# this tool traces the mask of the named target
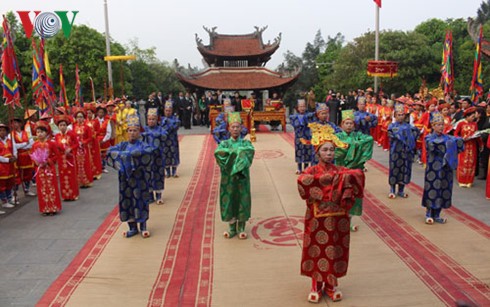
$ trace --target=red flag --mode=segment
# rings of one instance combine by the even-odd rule
[[[380,9],[382,6],[381,0],[373,0],[378,6]]]
[[[75,102],[77,106],[81,106],[80,97],[81,99],[80,95],[81,83],[80,85],[79,71],[78,64],[76,64],[76,72],[75,70],[76,76],[75,95]]]

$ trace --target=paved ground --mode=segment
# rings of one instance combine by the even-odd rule
[[[93,188],[82,190],[80,199],[75,202],[63,202],[63,213],[53,217],[43,217],[38,213],[36,198],[21,198],[21,205],[12,211],[8,209],[8,214],[0,217],[0,306],[33,306],[51,284],[61,273],[96,230],[117,202],[117,174],[113,170],[95,183]],[[490,202],[484,198],[485,181],[475,180],[475,186],[471,189],[454,188],[453,200],[456,207],[489,225],[490,221]],[[419,185],[423,185],[423,168],[415,164],[413,176],[413,181]],[[387,166],[388,155],[377,148],[374,152],[374,159]],[[195,127],[190,130],[181,130],[181,134],[203,134],[207,132],[207,128]]]

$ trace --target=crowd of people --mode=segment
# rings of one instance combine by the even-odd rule
[[[490,117],[490,106],[485,102],[474,104],[469,98],[457,99],[447,96],[444,100],[430,95],[426,97],[406,95],[398,97],[373,94],[372,89],[350,93],[350,102],[340,100],[334,92],[330,93],[325,102],[312,104],[311,94],[298,101],[295,114],[290,115],[290,121],[295,131],[295,160],[297,167],[299,195],[306,200],[305,230],[301,268],[301,274],[311,278],[312,285],[308,300],[317,303],[324,293],[334,301],[342,300],[342,294],[337,287],[337,278],[345,276],[348,264],[349,232],[359,230],[352,217],[362,215],[365,163],[372,158],[373,146],[378,146],[389,153],[389,172],[387,190],[387,197],[392,199],[409,197],[404,187],[411,182],[413,162],[417,162],[425,167],[424,188],[421,204],[425,211],[425,223],[429,225],[436,223],[444,224],[448,221],[441,213],[452,206],[453,177],[455,172],[458,186],[470,189],[478,172],[480,179],[487,179]],[[490,185],[487,180],[486,198],[490,198]]]
[[[62,201],[77,201],[80,195],[80,188],[90,188],[107,170],[108,163],[119,171],[121,184],[129,184],[131,189],[135,188],[132,180],[128,182],[120,176],[144,176],[135,181],[142,182],[140,194],[120,193],[121,220],[133,222],[134,218],[143,224],[141,231],[149,235],[143,220],[149,218],[144,212],[151,201],[163,203],[162,197],[165,177],[178,177],[177,168],[180,162],[177,132],[180,126],[180,120],[174,114],[172,102],[167,101],[161,110],[156,108],[149,108],[146,117],[148,122],[140,126],[139,117],[133,103],[124,97],[106,102],[98,101],[68,108],[60,106],[39,116],[39,111],[27,108],[23,118],[13,117],[9,123],[0,123],[0,196],[2,209],[0,214],[6,214],[4,210],[13,208],[19,204],[17,193],[22,189],[26,196],[38,198],[39,212],[45,215],[54,215],[62,210]],[[136,161],[141,158],[142,152],[134,143],[142,137],[149,155],[144,157],[144,162],[153,161],[148,169],[138,169]],[[32,185],[36,186],[37,194],[30,190]],[[139,180],[143,177],[153,184],[147,185],[144,180]],[[134,232],[131,223],[128,237]],[[127,195],[132,195],[128,201]]]
[[[165,101],[172,102],[174,111],[181,121],[181,125],[186,129],[192,129],[192,126],[205,126],[209,128],[211,124],[209,114],[211,109],[215,109],[228,112],[240,112],[249,108],[248,103],[253,102],[251,108],[256,111],[263,111],[265,106],[271,107],[275,109],[279,109],[283,107],[283,102],[277,93],[273,92],[271,98],[265,101],[254,91],[247,95],[242,95],[237,90],[232,93],[219,90],[214,91],[208,90],[200,96],[195,93],[188,92],[179,92],[176,98],[170,93],[163,97],[162,92],[154,92],[150,94],[145,105],[146,111],[150,108],[156,108],[162,113]],[[277,129],[279,123],[272,122],[273,131]],[[243,101],[247,101],[245,106]]]
[[[389,153],[389,169],[387,197],[392,199],[409,197],[404,187],[410,182],[414,160],[425,166],[425,183],[421,204],[425,209],[425,223],[429,225],[448,222],[441,212],[451,206],[454,170],[458,185],[470,189],[478,170],[481,179],[487,179],[490,123],[490,106],[483,102],[475,106],[468,98],[455,101],[416,96],[389,97],[375,94],[370,89],[360,92],[348,103],[337,99],[337,94],[330,93],[325,102],[311,104],[311,96],[298,100],[295,114],[290,114],[290,122],[295,131],[295,160],[299,195],[306,201],[305,228],[300,273],[311,278],[312,284],[308,298],[309,302],[318,302],[324,293],[334,301],[342,300],[337,279],[346,275],[349,256],[350,232],[359,230],[353,217],[362,215],[362,203],[366,168],[365,163],[372,158],[373,146],[379,146]],[[208,92],[196,103],[189,93],[180,93],[176,99],[151,93],[146,104],[146,122],[142,123],[137,112],[125,97],[105,102],[99,101],[69,108],[59,107],[36,120],[37,110],[27,109],[24,118],[13,118],[10,123],[0,124],[0,195],[3,208],[10,209],[18,204],[16,196],[21,187],[27,197],[37,196],[29,188],[35,183],[40,213],[51,216],[61,211],[61,200],[77,201],[80,188],[90,188],[111,166],[119,172],[119,213],[121,221],[129,225],[123,236],[128,238],[140,233],[145,239],[151,235],[147,225],[150,203],[162,204],[166,178],[178,177],[177,170],[180,160],[177,132],[180,126],[190,130],[196,105],[202,111],[197,124],[209,126],[209,107],[222,105],[213,134],[218,145],[214,155],[221,171],[220,202],[221,220],[229,225],[223,237],[247,239],[246,224],[250,217],[252,198],[250,187],[250,171],[255,151],[251,142],[245,139],[248,131],[244,126],[239,111],[243,106],[244,97],[219,97],[219,93]],[[260,100],[252,95],[250,108],[255,108]],[[487,197],[490,198],[490,184],[487,184]],[[272,101],[281,101],[275,94]]]

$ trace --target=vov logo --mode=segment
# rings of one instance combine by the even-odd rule
[[[17,11],[26,34],[27,38],[31,37],[34,30],[40,37],[47,38],[53,37],[55,35],[62,29],[65,37],[69,38],[75,18],[79,11],[72,11],[73,16],[70,22],[68,18],[68,11],[59,11],[49,12],[33,11],[36,15],[32,21],[29,15],[32,11]]]

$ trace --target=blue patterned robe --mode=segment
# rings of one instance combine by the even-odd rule
[[[377,116],[368,112],[355,111],[354,114],[354,120],[356,128],[356,131],[360,131],[365,134],[370,135],[370,128],[373,128],[377,126],[378,122]],[[366,121],[366,116],[370,116],[371,117],[371,121]]]
[[[162,117],[161,125],[167,132],[168,136],[166,142],[166,146],[164,146],[165,160],[165,165],[168,169],[168,167],[177,167],[180,163],[180,155],[178,137],[178,131],[180,124],[180,122],[177,117],[174,115],[170,117]]]
[[[219,144],[223,141],[229,139],[231,135],[228,129],[227,122],[225,118],[225,113],[221,113],[216,117],[215,122],[215,127],[213,130],[213,137],[217,144]],[[242,124],[242,129],[240,133],[240,138],[244,138],[248,133],[248,129],[244,126]]]
[[[419,129],[410,125],[406,122],[400,123],[396,122],[389,125],[388,130],[388,136],[390,141],[389,164],[389,184],[392,186],[398,184],[406,185],[411,182],[412,165],[416,152],[416,141],[420,133]]]
[[[107,161],[109,166],[114,167],[119,172],[119,208],[120,220],[123,222],[133,222],[142,223],[149,219],[150,184],[152,169],[151,169],[153,150],[151,146],[139,140],[133,143],[127,142],[122,142],[112,147],[108,150]]]
[[[311,121],[315,114],[310,112],[311,113],[300,114],[296,114],[290,115],[290,122],[294,129],[295,135],[295,159],[296,163],[309,163],[313,160],[314,152],[313,146],[304,144],[301,141],[301,139],[305,139],[310,140],[312,136],[311,135],[311,131],[307,124]]]
[[[166,147],[166,143],[168,135],[166,130],[162,126],[157,126],[153,127],[145,126],[145,132],[142,134],[144,142],[145,142],[154,148],[152,166],[151,191],[160,191],[164,189],[165,171],[165,159],[164,148]]]
[[[431,209],[438,209],[451,207],[453,180],[453,171],[457,169],[458,161],[458,154],[464,150],[464,143],[462,138],[443,134],[439,135],[432,133],[427,135],[425,139],[427,151],[427,165],[425,170],[424,191],[422,201],[422,206]]]

